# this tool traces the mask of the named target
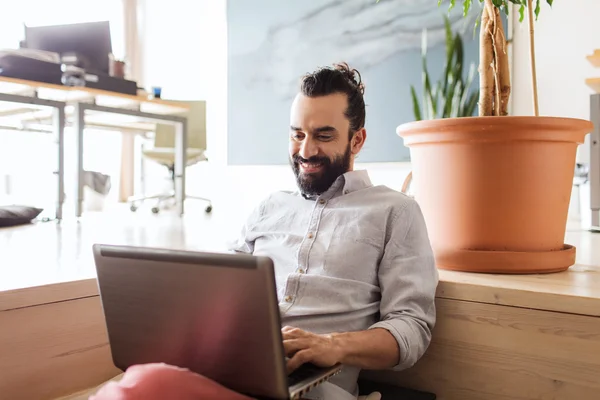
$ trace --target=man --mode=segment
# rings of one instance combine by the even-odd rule
[[[364,90],[360,75],[345,64],[339,64],[331,68],[320,69],[302,79],[300,90],[291,107],[288,156],[300,191],[275,193],[262,202],[247,222],[241,239],[232,249],[237,251],[269,256],[274,260],[283,327],[284,347],[289,358],[288,367],[290,371],[307,362],[327,367],[340,361],[345,367],[331,382],[338,388],[323,385],[321,390],[337,394],[336,399],[356,398],[359,369],[403,369],[411,366],[422,356],[429,344],[435,319],[434,298],[438,277],[423,217],[416,202],[403,194],[382,186],[372,186],[366,171],[354,171],[354,161],[366,141]]]
[[[308,362],[323,366],[344,364],[342,372],[304,396],[309,399],[344,400],[357,398],[357,380],[360,369],[404,369],[411,366],[423,355],[429,344],[435,320],[434,298],[438,277],[423,217],[416,202],[403,194],[382,186],[372,186],[366,171],[354,171],[354,161],[366,141],[364,90],[360,75],[345,64],[339,64],[331,68],[323,68],[303,77],[298,95],[292,103],[289,136],[289,157],[298,185],[298,192],[277,192],[265,199],[253,212],[244,227],[240,238],[230,250],[271,257],[274,261],[281,316],[285,326],[282,330],[289,372]]]

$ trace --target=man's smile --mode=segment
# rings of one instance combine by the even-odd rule
[[[323,163],[321,162],[309,162],[299,161],[299,165],[302,172],[307,174],[314,173],[321,171],[323,168]]]

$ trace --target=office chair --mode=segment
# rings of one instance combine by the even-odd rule
[[[175,126],[164,124],[157,124],[155,130],[154,143],[153,148],[141,151],[143,158],[156,162],[166,167],[169,171],[173,189],[167,193],[158,194],[149,196],[143,194],[140,196],[133,196],[128,199],[131,211],[135,212],[138,208],[140,204],[147,200],[157,200],[156,204],[152,209],[152,213],[159,213],[161,204],[168,200],[175,199]],[[193,165],[201,161],[208,161],[205,155],[206,143],[206,101],[195,101],[193,102],[179,102],[187,104],[190,108],[186,113],[188,124],[188,142],[186,160],[186,167]],[[186,199],[194,199],[204,201],[208,203],[205,212],[209,214],[212,210],[212,204],[210,200],[206,198],[194,196],[188,196],[186,193]]]

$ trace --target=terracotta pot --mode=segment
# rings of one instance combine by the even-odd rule
[[[478,117],[443,119],[413,122],[398,126],[397,131],[411,151],[412,173],[412,190],[423,211],[439,268],[463,271],[497,273],[532,273],[563,271],[575,263],[575,248],[564,244],[567,216],[573,181],[577,146],[593,128],[592,122],[577,119],[523,116],[519,117]]]

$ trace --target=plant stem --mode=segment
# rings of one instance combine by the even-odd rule
[[[532,0],[528,0],[528,12],[530,40],[531,73],[532,75],[533,91],[534,110],[536,118],[539,115],[539,108],[538,102],[537,83],[536,68],[535,57],[534,33],[533,10],[533,5]]]
[[[486,0],[486,7],[484,7],[481,20],[480,35],[480,59],[479,70],[480,86],[479,109],[479,116],[489,116],[493,115],[494,83],[494,72],[492,68],[493,60],[493,47],[492,38],[490,34],[491,30],[491,20],[492,16],[489,13],[487,5],[488,1],[491,5],[491,0]]]
[[[507,45],[499,9],[496,7],[494,8],[495,16],[494,22],[495,22],[493,38],[495,61],[495,63],[497,74],[498,93],[497,98],[499,111],[497,115],[504,116],[508,115],[508,105],[511,92],[510,72],[508,60]]]

